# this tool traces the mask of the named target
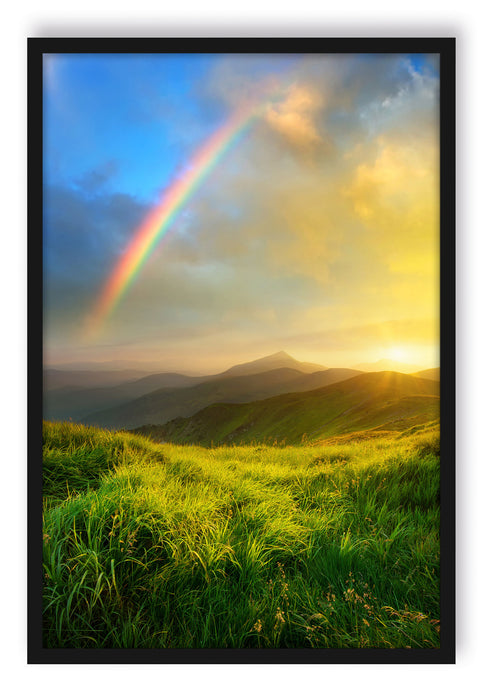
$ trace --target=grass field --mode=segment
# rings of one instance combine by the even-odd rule
[[[154,443],[144,437],[63,423],[44,423],[44,647],[85,648],[247,648],[439,647],[439,447],[438,422],[429,426],[362,441],[341,438],[334,443],[292,446],[255,445],[208,448]]]

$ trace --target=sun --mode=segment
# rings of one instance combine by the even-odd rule
[[[409,353],[408,353],[407,349],[402,346],[392,346],[388,349],[387,354],[389,359],[399,362],[404,362],[408,361],[409,357]]]

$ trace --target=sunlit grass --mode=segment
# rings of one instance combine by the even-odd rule
[[[386,437],[359,442],[283,447],[261,445],[211,448],[155,444],[142,437],[68,424],[44,425],[44,645],[48,647],[210,647],[430,647],[439,646],[439,465],[437,428],[431,427],[396,438]]]

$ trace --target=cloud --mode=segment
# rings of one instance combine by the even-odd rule
[[[381,344],[408,343],[430,343],[435,340],[438,332],[438,323],[434,318],[394,319],[381,322],[356,325],[346,325],[336,328],[332,323],[332,309],[328,307],[321,307],[310,310],[306,317],[308,328],[322,328],[316,332],[309,332],[299,335],[287,336],[286,340],[289,342],[303,338],[306,343],[324,344],[328,349],[341,349],[352,351],[373,345]]]
[[[427,130],[437,129],[439,102],[439,87],[438,72],[434,71],[423,73],[418,72],[407,58],[401,57],[397,63],[394,76],[389,85],[384,83],[372,99],[368,99],[359,109],[359,116],[368,133],[374,135],[386,132],[404,135],[407,131],[409,137],[417,138]],[[375,79],[372,85],[377,84]]]
[[[357,165],[350,183],[342,190],[367,233],[365,245],[375,259],[378,255],[392,276],[414,276],[438,287],[439,246],[439,164],[438,141],[430,135],[402,140],[393,137],[382,137],[376,141],[376,153],[372,153]]]
[[[140,344],[149,352],[160,346],[175,357],[198,353],[213,357],[221,344],[238,352],[249,347],[270,352],[292,343],[305,360],[304,350],[336,352],[343,348],[356,353],[379,342],[383,333],[419,342],[435,342],[438,308],[438,79],[433,71],[419,72],[405,57],[367,58],[362,56],[293,58],[240,56],[219,59],[201,85],[189,86],[188,99],[197,100],[188,118],[201,117],[202,105],[215,105],[214,114],[229,114],[240,100],[253,95],[267,75],[280,88],[265,112],[221,159],[179,215],[110,318],[101,344],[114,342]],[[147,211],[146,203],[107,187],[114,166],[95,167],[73,185],[48,188],[46,198],[47,309],[50,326],[66,337],[92,305],[100,288]]]
[[[294,84],[289,87],[285,99],[268,107],[265,116],[266,122],[277,132],[287,139],[291,144],[304,149],[314,149],[322,140],[314,120],[314,114],[322,107],[322,99],[316,91],[306,86]]]
[[[380,63],[380,74],[368,68],[366,90],[383,102],[389,97],[399,100],[403,109],[395,109],[387,122],[381,121],[381,135],[365,131],[359,114],[346,130],[346,140],[336,139],[334,152],[320,159],[301,159],[292,155],[306,146],[331,142],[342,111],[362,108],[360,61],[355,61],[346,71],[343,64],[324,72],[325,62],[315,60],[298,68],[297,82],[292,83],[283,100],[268,110],[267,123],[255,125],[246,140],[222,161],[190,206],[191,218],[170,244],[167,254],[186,263],[201,260],[251,270],[254,279],[269,276],[280,281],[288,277],[299,280],[298,293],[314,294],[315,301],[324,294],[352,314],[366,315],[373,300],[373,314],[396,314],[399,305],[411,307],[408,295],[424,308],[437,300],[433,293],[438,283],[438,141],[434,118],[436,111],[435,90],[428,91],[409,69],[407,62],[397,60]],[[420,113],[426,116],[419,126],[415,121]],[[377,84],[377,90],[372,90],[372,77]]]
[[[72,332],[80,325],[82,317],[118,258],[125,248],[147,209],[143,204],[132,197],[121,193],[95,193],[94,188],[101,179],[94,173],[90,173],[77,187],[47,185],[44,191],[43,249],[45,325],[54,333]],[[90,185],[89,189],[83,189],[82,184]]]
[[[76,186],[87,194],[97,194],[109,184],[110,184],[113,177],[120,169],[118,162],[114,159],[107,162],[90,171],[85,173],[74,182]]]

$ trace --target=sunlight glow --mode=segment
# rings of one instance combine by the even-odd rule
[[[406,362],[414,360],[414,354],[409,351],[405,346],[391,346],[387,351],[387,357],[392,360],[400,362]]]

